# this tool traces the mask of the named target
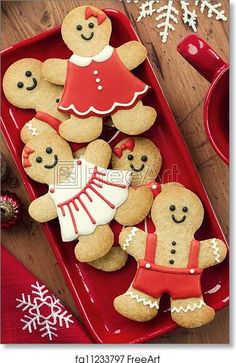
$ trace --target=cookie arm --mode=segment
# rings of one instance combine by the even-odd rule
[[[126,251],[129,254],[137,259],[142,258],[140,259],[144,258],[145,254],[146,242],[147,233],[135,227],[128,227],[123,229],[119,236],[119,243],[122,249]]]
[[[56,133],[56,131],[49,125],[45,122],[43,122],[34,118],[25,124],[21,130],[20,137],[21,135],[21,140],[26,144],[28,141],[32,136],[36,136],[43,133]]]
[[[146,49],[140,42],[136,41],[131,41],[124,44],[117,48],[116,49],[118,55],[124,65],[130,70],[134,69],[135,68],[139,65],[146,59],[147,55],[147,51]]]
[[[56,218],[57,218],[57,212],[56,207],[52,199],[48,193],[36,199],[30,204],[29,209],[29,213],[32,218],[38,222],[42,223],[47,222]]]
[[[216,238],[211,238],[213,239],[209,239],[201,241],[200,242],[199,263],[199,268],[206,268],[218,264],[224,260],[226,256],[227,252],[227,248],[225,243],[221,240]]]
[[[60,59],[47,59],[42,65],[42,72],[43,76],[48,82],[53,83],[57,85],[64,85],[66,80],[67,68],[67,66],[68,60]]]
[[[84,153],[84,157],[88,162],[93,163],[93,164],[103,168],[107,168],[110,162],[111,156],[112,153],[111,148],[108,143],[103,140],[99,139],[89,143]]]

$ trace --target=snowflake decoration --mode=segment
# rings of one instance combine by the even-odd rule
[[[21,298],[17,298],[16,301],[20,303],[16,306],[21,309],[23,312],[28,311],[21,320],[24,323],[23,330],[27,330],[31,333],[38,328],[41,333],[41,336],[44,337],[48,336],[49,340],[52,340],[53,338],[58,336],[56,332],[57,330],[56,326],[59,322],[59,326],[62,327],[63,325],[67,328],[69,327],[69,323],[73,323],[73,320],[71,319],[72,315],[67,312],[64,308],[63,304],[54,295],[48,294],[48,290],[46,289],[45,285],[40,285],[37,280],[36,283],[31,285],[32,289],[32,294],[36,295],[36,298],[29,295],[22,294]]]
[[[196,28],[197,20],[197,15],[195,9],[191,11],[188,6],[189,6],[189,2],[183,1],[181,1],[181,7],[183,10],[182,21],[183,19],[184,24],[187,24],[195,33],[197,30],[197,26]]]
[[[179,11],[173,6],[178,2],[171,0],[147,0],[142,2],[142,3],[139,7],[139,12],[137,22],[139,22],[146,17],[156,15],[157,29],[163,28],[163,30],[159,32],[159,34],[163,43],[167,42],[169,36],[169,32],[175,30],[173,23],[176,24],[178,23],[178,19]],[[180,0],[179,2],[181,6],[182,13],[181,15],[182,21],[192,29],[192,31],[197,32],[197,13],[195,8],[190,9],[190,4],[192,4],[199,7],[201,13],[204,13],[205,9],[207,9],[207,16],[210,18],[214,16],[216,20],[221,20],[226,21],[225,11],[221,8],[222,4],[213,2],[206,0],[193,0],[195,1]],[[139,3],[142,1],[134,0],[122,0],[128,3]],[[158,9],[157,4],[163,4]]]
[[[142,19],[147,17],[148,16],[152,16],[152,14],[157,10],[153,7],[155,3],[159,2],[160,1],[152,0],[151,1],[147,1],[141,5],[139,9],[140,9],[139,14],[137,21],[138,22]]]
[[[171,22],[172,20],[174,23],[178,23],[177,17],[175,16],[179,13],[177,9],[173,7],[173,2],[174,1],[170,0],[167,5],[164,5],[155,11],[159,14],[155,19],[157,22],[163,19],[164,19],[161,23],[157,24],[157,28],[164,28],[162,29],[164,30],[159,33],[162,39],[162,42],[165,43],[167,42],[169,31],[170,30],[174,31],[175,29]]]
[[[219,9],[222,5],[221,3],[213,4],[209,1],[205,0],[197,0],[196,2],[195,0],[195,5],[200,5],[200,9],[201,13],[204,13],[204,10],[207,9],[208,11],[207,15],[209,18],[213,17],[213,13],[215,16],[216,20],[221,20],[226,21],[227,19],[228,18],[224,15],[225,13],[225,11],[221,9]]]

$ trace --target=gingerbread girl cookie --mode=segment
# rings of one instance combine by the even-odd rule
[[[149,234],[135,227],[126,228],[121,232],[119,243],[123,249],[137,260],[138,266],[136,275],[128,291],[115,299],[114,304],[116,311],[130,319],[142,322],[152,320],[158,313],[160,298],[164,293],[168,293],[171,298],[171,317],[178,325],[188,328],[198,327],[211,321],[215,314],[214,310],[204,302],[200,281],[203,269],[217,264],[223,261],[228,251],[224,242],[216,238],[199,241],[194,237],[195,232],[199,229],[203,221],[204,213],[203,205],[197,195],[180,185],[170,184],[163,187],[160,193],[155,199],[151,211],[151,216],[156,228],[156,233]]]
[[[77,259],[82,262],[93,261],[107,254],[113,243],[113,234],[108,224],[113,218],[117,208],[128,198],[128,187],[131,177],[130,172],[120,171],[114,175],[113,171],[96,165],[99,155],[104,165],[108,165],[111,157],[111,150],[108,144],[102,140],[97,140],[88,145],[84,157],[77,160],[73,158],[71,150],[67,142],[57,134],[52,132],[33,136],[28,140],[22,155],[23,166],[27,174],[34,180],[48,185],[48,193],[33,201],[29,208],[29,215],[38,222],[47,222],[57,217],[60,223],[62,240],[66,242],[73,241],[79,238],[79,242],[76,247],[75,252]]]
[[[115,218],[119,223],[126,226],[138,224],[140,222],[148,215],[154,198],[160,187],[160,184],[155,181],[161,168],[162,160],[161,153],[155,144],[149,139],[141,137],[130,137],[121,141],[113,148],[112,159],[112,168],[120,170],[130,170],[132,173],[132,180],[129,189],[129,195],[126,201],[117,211]]]
[[[71,114],[71,119],[64,122],[60,127],[60,134],[69,141],[80,142],[85,127],[89,128],[86,133],[89,141],[98,137],[102,131],[102,118],[110,115],[116,128],[130,135],[137,135],[149,129],[156,120],[156,112],[153,108],[143,105],[141,99],[148,92],[149,87],[130,72],[144,61],[147,56],[146,48],[140,42],[134,41],[128,42],[117,48],[113,48],[109,43],[112,30],[111,21],[103,11],[92,6],[81,6],[69,12],[63,21],[61,31],[64,42],[73,53],[69,60],[51,59],[44,62],[43,69],[44,77],[50,82],[65,86],[64,92],[58,107],[60,111]]]

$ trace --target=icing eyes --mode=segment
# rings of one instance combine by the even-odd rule
[[[175,211],[176,208],[175,205],[172,205],[169,207],[170,211]]]
[[[80,31],[81,31],[83,27],[81,26],[83,25],[77,25],[76,29]]]
[[[42,161],[42,157],[37,157],[36,160],[37,163],[41,163]]]
[[[60,101],[60,99],[58,97],[56,100],[56,103],[59,103]]]
[[[129,161],[133,160],[134,156],[133,158],[133,155],[130,154],[127,156],[128,160],[131,160]]]
[[[31,77],[32,76],[32,72],[30,71],[26,71],[25,74],[26,77]]]
[[[183,206],[182,211],[186,213],[187,211],[188,213],[188,208],[186,207],[184,207]]]
[[[94,28],[94,22],[93,24],[92,22],[88,24],[88,26],[90,29]]]
[[[141,159],[144,163],[145,162],[148,160],[148,157],[144,155],[144,156],[141,157]]]
[[[18,88],[23,88],[24,87],[24,83],[22,82],[18,82],[17,85]]]
[[[47,147],[46,149],[46,153],[51,154],[53,150],[52,149],[51,147]]]

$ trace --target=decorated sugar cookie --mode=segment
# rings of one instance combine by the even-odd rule
[[[110,115],[116,128],[130,135],[137,135],[149,129],[156,120],[156,111],[148,106],[144,106],[141,100],[150,88],[130,72],[143,62],[147,55],[146,49],[140,42],[132,41],[124,44],[117,48],[113,48],[109,43],[113,25],[107,15],[101,10],[91,6],[81,6],[68,13],[62,24],[62,36],[65,43],[73,53],[69,60],[49,59],[43,64],[43,74],[48,81],[65,87],[58,109],[76,117],[60,125],[60,134],[69,141],[81,142],[80,136],[86,126],[90,125],[90,129],[87,133],[91,139],[93,132],[95,138],[99,136],[96,132],[102,124],[102,118]],[[95,123],[98,128],[93,128]]]
[[[152,320],[158,313],[161,297],[165,292],[171,297],[171,317],[178,325],[188,328],[198,327],[211,321],[215,314],[214,310],[204,302],[201,286],[201,276],[204,269],[222,262],[225,258],[227,251],[225,243],[217,238],[212,238],[200,241],[196,239],[194,235],[203,222],[204,211],[202,203],[196,194],[181,185],[172,184],[162,185],[161,191],[155,198],[151,211],[152,219],[156,227],[155,233],[149,234],[135,227],[125,228],[120,235],[119,243],[123,249],[137,260],[138,265],[135,277],[130,287],[126,292],[115,299],[114,304],[116,311],[130,319],[142,322]]]
[[[155,144],[149,139],[141,137],[130,137],[121,141],[113,148],[112,159],[112,169],[129,170],[132,172],[132,180],[129,189],[129,196],[125,203],[118,209],[115,218],[120,224],[128,226],[137,224],[143,220],[149,213],[155,195],[159,192],[160,184],[155,181],[161,168],[162,160],[161,153]]]
[[[102,157],[103,163],[108,165],[110,160],[111,152],[109,145],[104,140],[97,140],[89,144],[83,157],[77,160],[73,158],[69,145],[57,133],[45,133],[29,138],[22,154],[22,162],[26,173],[34,180],[40,183],[48,184],[48,193],[33,201],[29,208],[29,215],[38,222],[47,222],[57,217],[60,223],[62,240],[68,242],[79,238],[79,242],[76,248],[76,257],[82,262],[93,261],[105,255],[110,249],[113,243],[113,233],[107,224],[112,220],[118,207],[127,199],[131,175],[130,171],[120,171],[115,173],[111,170],[95,165],[92,160],[97,160],[98,151]]]

